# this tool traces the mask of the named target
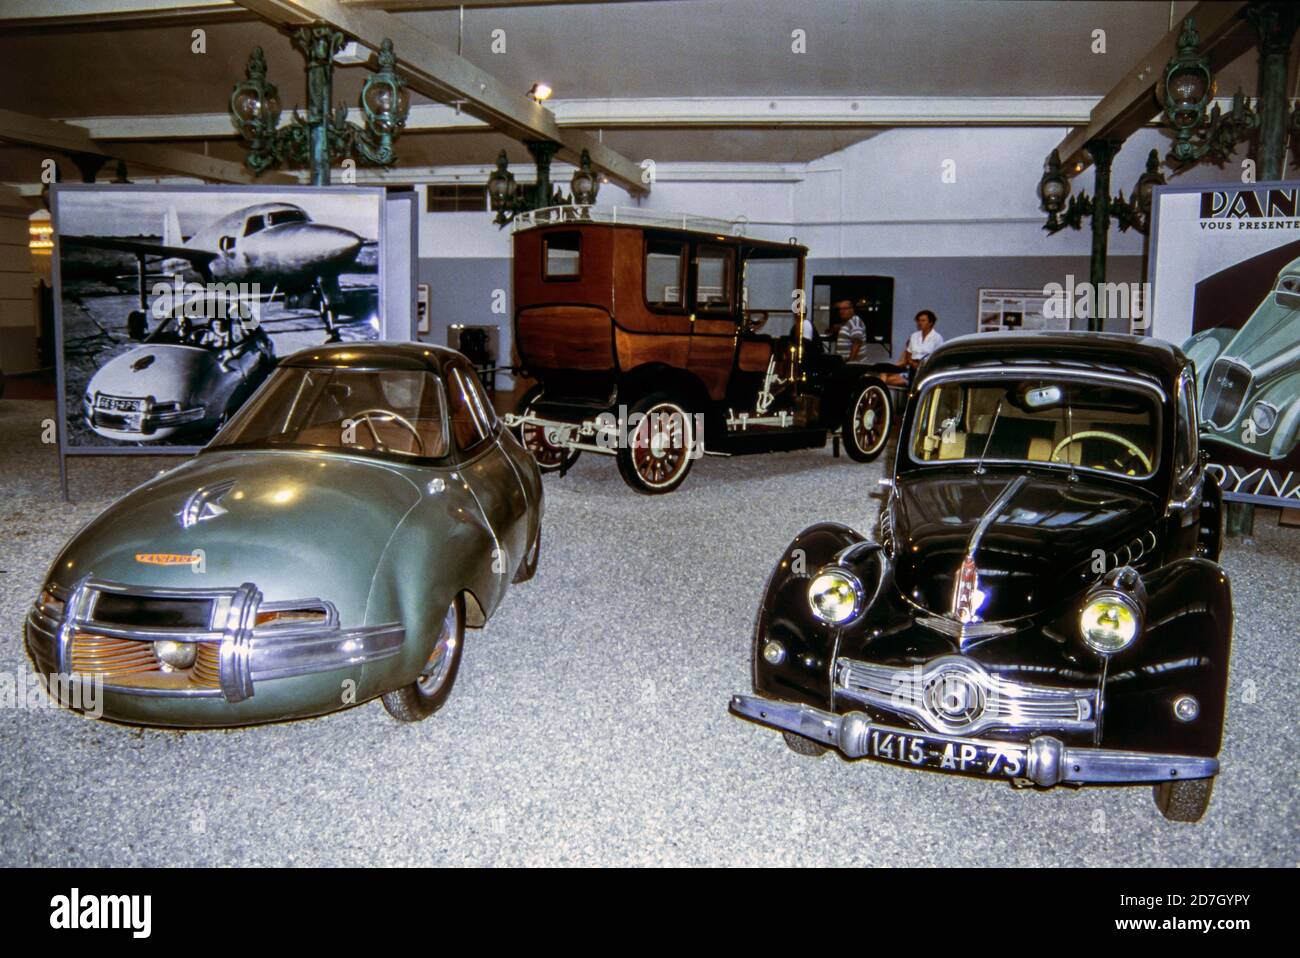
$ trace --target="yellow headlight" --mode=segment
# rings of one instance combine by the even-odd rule
[[[1140,615],[1133,604],[1117,595],[1104,595],[1094,599],[1087,604],[1080,617],[1080,629],[1085,642],[1096,651],[1103,654],[1114,654],[1129,646],[1136,639],[1140,626]]]
[[[845,571],[832,568],[819,573],[810,584],[808,594],[811,610],[816,617],[826,622],[838,625],[851,619],[859,612],[863,597],[861,588],[856,579]]]

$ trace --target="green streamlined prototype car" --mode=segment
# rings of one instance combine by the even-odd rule
[[[378,696],[395,719],[424,719],[447,701],[460,664],[465,627],[482,627],[513,583],[531,578],[537,566],[543,505],[540,476],[533,459],[500,424],[470,364],[455,351],[419,344],[335,344],[289,356],[202,453],[132,491],[81,530],[61,551],[27,620],[25,640],[36,670],[66,702],[92,700],[85,683],[101,684],[103,717],[130,723],[185,727],[230,726],[322,714]]]

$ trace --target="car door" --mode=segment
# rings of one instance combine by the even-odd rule
[[[802,263],[796,254],[746,246],[741,269],[742,315],[738,333],[735,384],[729,397],[735,410],[762,416],[776,415],[793,407],[802,345],[800,323],[803,314],[795,312],[795,296],[802,283]]]
[[[483,520],[494,537],[493,571],[497,573],[492,604],[500,600],[528,548],[527,497],[520,476],[502,448],[500,440],[502,427],[478,378],[467,362],[457,359],[445,367],[449,422],[460,466],[459,471]]]

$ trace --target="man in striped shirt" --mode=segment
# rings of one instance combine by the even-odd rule
[[[836,353],[847,361],[852,361],[856,359],[866,343],[867,336],[864,321],[856,314],[852,300],[844,299],[836,302],[837,316],[835,347]]]

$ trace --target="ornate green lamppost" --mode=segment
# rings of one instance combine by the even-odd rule
[[[1205,159],[1221,166],[1230,158],[1237,145],[1259,126],[1259,118],[1240,90],[1234,95],[1232,108],[1225,115],[1216,104],[1209,109],[1218,88],[1207,59],[1199,50],[1200,40],[1193,16],[1184,20],[1175,55],[1169,60],[1157,88],[1157,96],[1162,106],[1165,120],[1174,132],[1175,141],[1169,152],[1170,163],[1179,171]]]
[[[307,61],[308,108],[305,117],[295,108],[291,122],[281,129],[278,90],[266,77],[266,62],[260,46],[251,51],[245,79],[234,86],[229,107],[237,129],[250,145],[246,163],[257,175],[282,161],[311,166],[313,185],[329,185],[331,163],[355,152],[366,161],[386,168],[396,161],[393,142],[404,126],[410,105],[405,82],[395,73],[396,60],[391,39],[383,39],[378,56],[379,70],[366,78],[361,97],[365,128],[348,122],[346,106],[331,104],[334,57],[346,42],[346,35],[323,23],[295,29],[292,39]]]
[[[1121,145],[1120,140],[1096,139],[1084,145],[1094,165],[1094,197],[1084,193],[1072,197],[1069,179],[1062,170],[1058,152],[1054,149],[1046,160],[1038,188],[1041,206],[1048,216],[1043,228],[1051,235],[1065,228],[1080,229],[1085,219],[1090,220],[1092,239],[1089,279],[1094,292],[1092,311],[1088,318],[1088,329],[1093,332],[1103,330],[1105,298],[1098,294],[1105,279],[1109,231],[1112,215],[1122,231],[1132,228],[1143,234],[1147,232],[1153,187],[1166,182],[1159,170],[1158,154],[1153,150],[1148,157],[1146,172],[1140,176],[1127,200],[1121,192],[1112,198],[1109,193],[1112,162]]]
[[[496,168],[488,180],[487,189],[491,207],[495,213],[494,222],[501,228],[510,223],[518,214],[550,206],[569,205],[584,207],[594,204],[599,188],[599,181],[591,166],[590,154],[584,149],[570,184],[572,195],[566,198],[558,187],[552,187],[550,176],[550,164],[560,145],[549,141],[525,141],[525,145],[534,159],[537,173],[535,183],[531,185],[518,184],[508,168],[506,151],[502,150],[499,154]]]

